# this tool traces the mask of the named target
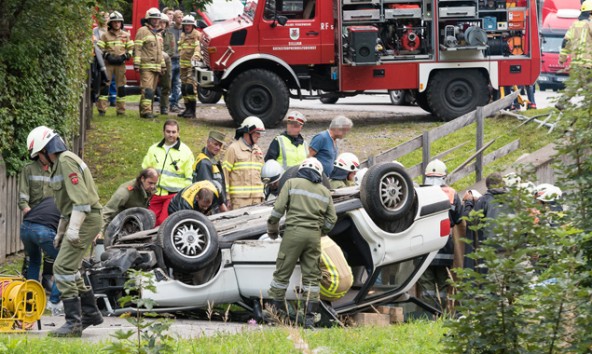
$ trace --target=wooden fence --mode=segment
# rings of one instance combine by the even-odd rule
[[[22,218],[22,214],[17,204],[19,196],[18,180],[18,176],[7,176],[5,163],[0,156],[0,263],[4,262],[7,256],[11,255],[23,250],[23,245],[20,239],[20,226]],[[90,75],[86,91],[80,101],[79,129],[76,135],[71,139],[72,143],[72,151],[82,157],[84,152],[84,142],[86,139],[86,132],[90,127],[90,123],[92,115],[92,104],[90,90]]]
[[[440,159],[467,144],[466,142],[451,148],[435,156],[431,156],[430,147],[433,142],[450,134],[476,121],[476,152],[454,170],[450,172],[447,178],[447,183],[452,183],[474,172],[476,182],[481,181],[484,166],[503,156],[518,149],[520,145],[519,139],[512,142],[486,155],[482,153],[496,141],[494,140],[484,143],[484,119],[495,114],[512,103],[519,93],[515,92],[507,96],[469,113],[424,133],[406,142],[375,156],[370,157],[361,163],[362,167],[367,167],[377,163],[395,160],[418,149],[422,149],[422,162],[413,166],[407,166],[406,169],[412,178],[420,177],[430,161],[436,158]]]

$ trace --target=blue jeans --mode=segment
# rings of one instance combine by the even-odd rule
[[[181,91],[180,68],[180,63],[179,58],[172,58],[171,60],[172,72],[171,79],[172,81],[171,86],[170,107],[177,106],[181,96]]]
[[[39,276],[42,260],[42,252],[47,257],[55,260],[58,254],[58,250],[52,245],[57,232],[46,226],[26,221],[24,221],[21,226],[20,231],[20,238],[24,245],[25,251],[30,258],[29,265],[26,276],[27,279],[39,280]],[[54,281],[50,297],[50,302],[57,303],[60,301],[60,293]]]
[[[117,90],[115,78],[115,75],[113,75],[109,89],[109,95],[108,100],[110,104],[114,104],[116,103],[117,95]]]

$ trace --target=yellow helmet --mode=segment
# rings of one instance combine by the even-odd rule
[[[592,0],[587,0],[583,2],[581,6],[581,12],[588,12],[592,11]]]

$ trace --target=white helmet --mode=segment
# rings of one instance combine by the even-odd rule
[[[517,174],[515,172],[511,172],[503,176],[503,180],[506,187],[519,187],[521,183],[521,177]]]
[[[548,183],[537,185],[535,195],[536,199],[545,202],[552,202],[558,200],[562,196],[562,192],[560,188]]]
[[[194,17],[190,15],[187,15],[183,17],[182,21],[182,25],[191,25],[195,27],[196,25],[195,19]]]
[[[427,166],[425,172],[425,176],[430,177],[444,177],[448,174],[447,169],[445,163],[438,159],[437,159],[430,161]]]
[[[299,167],[299,170],[304,169],[311,169],[318,173],[321,177],[323,174],[323,167],[319,160],[313,157],[309,157],[303,161]]]
[[[124,19],[121,13],[117,11],[113,11],[109,16],[109,18],[107,22],[109,24],[112,22],[122,22],[123,25]]]
[[[368,169],[369,168],[361,168],[356,174],[354,178],[354,181],[357,186],[361,186],[362,181],[365,174],[367,173]]]
[[[470,191],[472,195],[475,200],[479,199],[482,195],[479,191],[472,189],[474,190],[470,190]]]
[[[31,158],[35,158],[38,154],[49,142],[54,137],[58,135],[54,130],[45,126],[40,126],[33,129],[29,134],[27,138],[27,147],[30,153]]]
[[[281,164],[275,160],[269,159],[271,160],[266,161],[262,168],[261,173],[261,180],[264,184],[268,184],[273,183],[279,180],[284,172],[284,170]]]
[[[261,131],[261,132],[265,131],[265,127],[263,123],[260,118],[254,116],[250,116],[246,118],[245,118],[241,124],[239,128],[246,128],[247,132],[251,133],[255,131]]]
[[[523,191],[530,195],[534,194],[536,192],[537,188],[535,184],[529,181],[526,182],[518,184],[518,188]]]
[[[166,13],[161,13],[161,21],[167,22],[168,24],[169,20],[169,19],[168,15],[164,14]]]
[[[304,122],[305,124],[307,120],[304,114],[303,114],[298,111],[294,111],[296,110],[289,112],[287,116],[287,121],[290,122],[296,122],[300,124],[300,125],[304,125]]]
[[[149,9],[146,12],[145,19],[161,19],[161,13],[159,9],[154,7]]]
[[[358,159],[354,154],[350,153],[341,153],[334,162],[334,166],[337,168],[350,172],[354,172],[359,170],[359,166],[360,164]]]

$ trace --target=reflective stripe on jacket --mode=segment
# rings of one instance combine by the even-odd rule
[[[200,32],[194,29],[188,35],[184,32],[182,33],[178,44],[178,48],[180,57],[180,68],[192,68],[191,59],[196,51],[199,51],[199,43],[201,36]]]
[[[105,53],[114,54],[112,55],[120,56],[126,53],[132,55],[134,47],[134,42],[132,41],[128,32],[122,30],[114,31],[110,30],[103,34],[97,44],[101,50]]]
[[[137,31],[134,43],[135,50],[134,51],[134,66],[138,67],[142,70],[154,71],[155,72],[160,72],[162,68],[166,67],[163,55],[162,46],[162,41],[160,38],[160,34],[153,32],[148,26],[143,26]]]
[[[176,144],[167,150],[164,148],[164,140],[150,147],[142,163],[142,168],[154,167],[160,174],[155,195],[167,195],[170,193],[176,193],[180,191],[191,184],[192,180],[192,168],[194,160],[193,155],[188,146],[183,143],[178,139]]]
[[[560,62],[566,62],[569,54],[572,58],[571,64],[580,65],[587,67],[592,67],[592,23],[588,20],[580,20],[575,22],[574,22],[565,35],[560,53]]]
[[[233,142],[228,148],[222,165],[226,183],[227,194],[232,198],[246,198],[263,199],[263,186],[260,175],[264,160],[262,150],[256,145],[249,147],[242,138]]]
[[[45,198],[53,196],[53,192],[50,187],[50,170],[46,168],[38,161],[34,161],[24,166],[19,176],[19,196],[18,207],[22,210],[28,207],[32,208],[41,202]]]
[[[309,152],[308,149],[308,144],[305,142],[297,146],[292,143],[289,138],[283,135],[278,135],[276,138],[278,142],[279,146],[279,155],[277,161],[282,165],[285,171],[289,167],[293,166],[298,165],[307,158]]]

